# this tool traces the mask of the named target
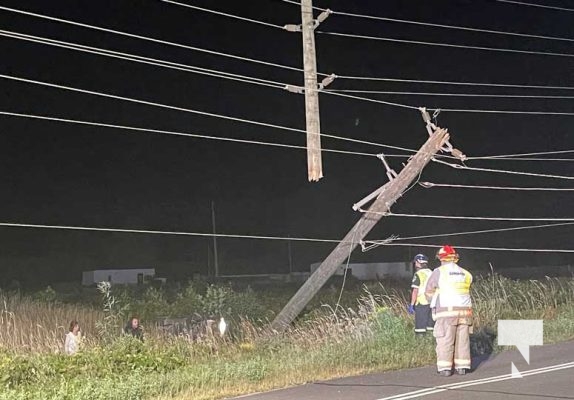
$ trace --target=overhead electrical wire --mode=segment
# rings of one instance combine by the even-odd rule
[[[114,51],[110,50],[47,38],[10,31],[0,30],[0,36],[9,37],[15,39],[28,41],[93,54],[99,55],[166,68],[198,74],[236,81],[284,90],[288,84],[280,82],[262,79],[250,76],[235,74],[217,70],[210,69],[146,57],[123,52]],[[324,92],[326,94],[359,100],[373,102],[386,105],[418,110],[418,107],[411,106],[398,103],[372,99],[344,94]]]
[[[504,35],[525,37],[535,39],[570,41],[574,41],[574,39],[552,36],[537,35],[525,33],[501,31],[490,29],[485,29],[454,25],[439,24],[394,18],[382,17],[374,15],[360,14],[334,10],[329,9],[331,15],[341,15],[356,18],[360,18],[414,25],[426,26],[436,28],[454,29],[473,32],[497,34],[498,35]],[[548,6],[539,4],[527,3],[519,1],[505,0],[494,0],[506,3],[510,3],[528,6],[554,9],[564,11],[569,11],[574,12],[574,9],[559,7]],[[283,2],[293,4],[300,6],[300,2],[292,0],[282,0]],[[326,8],[316,7],[312,8],[319,11],[326,11]]]
[[[550,9],[561,11],[574,12],[574,9],[567,8],[554,6],[545,5],[532,3],[525,2],[512,0],[495,0],[495,1],[503,3],[507,3],[517,5],[535,7],[541,8]]]
[[[494,83],[470,82],[453,81],[431,80],[409,79],[378,77],[343,75],[337,75],[337,79],[372,81],[377,81],[401,83],[428,84],[435,85],[475,86],[482,87],[510,88],[529,89],[566,90],[574,90],[574,86],[536,85],[516,84]]]
[[[465,165],[457,164],[450,163],[433,157],[433,161],[437,163],[449,166],[456,169],[483,172],[500,173],[504,174],[517,175],[537,177],[570,180],[574,180],[574,176],[570,176],[547,174],[534,173],[519,171],[505,170],[484,168],[470,167]]]
[[[327,31],[315,31],[318,33],[325,35],[361,39],[407,44],[424,45],[424,46],[441,47],[463,49],[484,51],[501,52],[519,54],[546,56],[569,57],[574,57],[574,54],[570,53],[564,53],[540,51],[513,49],[481,46],[463,45],[439,42],[433,42],[385,37],[373,36],[339,32]]]
[[[574,253],[574,250],[568,249],[543,249],[521,248],[492,247],[478,246],[464,246],[453,244],[457,249],[474,250],[500,251],[517,252],[533,252],[556,253]],[[381,244],[381,246],[425,247],[430,248],[440,248],[443,244],[431,244],[409,243],[390,243]]]
[[[553,162],[573,162],[574,158],[554,158],[532,157],[510,157],[506,158],[497,157],[493,158],[467,158],[467,160],[482,161],[532,161]]]
[[[487,159],[510,158],[528,156],[553,155],[558,154],[563,154],[574,153],[574,150],[558,150],[556,151],[533,152],[525,153],[516,153],[499,155],[481,156],[469,157],[466,159],[472,159],[476,160],[483,159]]]
[[[468,113],[474,113],[497,114],[522,115],[543,115],[566,116],[574,116],[574,112],[560,112],[538,111],[532,111],[510,110],[504,110],[482,109],[468,109],[446,108],[440,108],[441,111],[445,112]],[[427,108],[429,110],[439,110],[435,109]]]
[[[330,95],[335,96],[353,99],[363,101],[381,104],[402,108],[410,109],[419,111],[419,107],[400,103],[386,101],[374,99],[370,98],[351,95],[329,91],[319,90],[319,92]]]
[[[574,96],[543,95],[528,95],[506,94],[487,94],[465,93],[450,93],[428,92],[397,91],[362,90],[341,89],[329,89],[322,92],[349,93],[372,94],[395,95],[418,96],[430,96],[453,97],[466,97],[489,98],[514,98],[537,99],[574,99]]]
[[[429,182],[420,182],[420,185],[425,188],[441,187],[446,188],[480,189],[499,190],[524,191],[574,191],[574,188],[561,188],[539,187],[523,187],[501,186],[474,185],[454,184],[445,184]]]
[[[264,61],[247,57],[216,51],[169,41],[130,33],[121,31],[92,25],[64,19],[26,11],[3,6],[0,6],[0,10],[2,10],[19,14],[47,20],[71,25],[99,31],[151,42],[205,53],[258,64],[267,66],[280,68],[293,71],[302,72],[304,69],[276,63]]]
[[[214,76],[215,71],[222,74],[222,78],[245,82],[282,89],[287,86],[283,83],[277,82],[234,74],[197,67],[125,53],[98,48],[46,38],[9,31],[1,31],[3,36],[61,47],[79,51],[85,51],[93,54],[106,55],[112,57],[154,65],[166,67],[169,65],[174,69],[178,69],[199,74]],[[220,55],[229,56],[243,60],[250,61],[266,65],[277,66],[298,71],[302,71],[302,69],[294,68],[259,60],[232,55],[227,54],[185,45],[176,44],[160,40],[159,42],[165,44],[169,44],[194,50],[204,51]],[[417,110],[418,107],[397,103],[337,93],[331,93],[325,92],[326,94],[358,100]],[[118,31],[93,26],[55,18],[59,22],[64,22],[105,31],[148,40],[149,38]],[[47,16],[32,13],[24,12],[26,15],[30,14],[34,16],[43,17]],[[0,10],[15,11],[12,9],[0,6]],[[151,39],[153,42],[159,40]],[[53,17],[46,17],[52,19]]]
[[[446,108],[433,108],[427,107],[426,109],[430,111],[452,112],[461,113],[476,113],[499,114],[522,115],[541,115],[564,116],[574,116],[574,112],[564,112],[542,111],[503,110],[487,109],[468,109]],[[420,110],[420,107],[400,103],[392,102],[364,97],[354,96],[336,92],[319,90],[322,92],[327,94],[375,103],[404,108],[416,110]]]
[[[66,23],[110,33],[117,34],[139,39],[147,40],[158,43],[165,44],[188,49],[206,52],[210,54],[214,54],[241,60],[253,62],[265,65],[284,68],[298,71],[302,71],[302,69],[245,57],[218,52],[180,44],[119,31],[76,22],[20,10],[2,6],[0,6],[0,10],[8,11],[30,16],[47,19],[53,21]],[[574,115],[574,113],[550,112],[522,111],[498,110],[457,109],[442,109],[443,111],[458,112],[498,113],[519,114],[548,115]],[[329,94],[358,100],[365,101],[411,109],[418,109],[418,107],[408,105],[356,96],[346,95],[339,93],[334,93],[330,92]]]
[[[365,240],[364,243],[369,243],[376,244],[386,242],[392,242],[410,240],[432,238],[443,237],[458,236],[479,234],[488,233],[497,233],[502,232],[522,230],[557,227],[574,225],[574,222],[567,222],[565,223],[561,223],[537,225],[532,225],[517,227],[504,228],[480,230],[460,232],[455,232],[439,234],[425,235],[406,237],[399,237],[390,239],[376,240]]]
[[[267,236],[243,235],[214,234],[191,232],[160,231],[86,227],[74,226],[64,226],[8,223],[2,222],[0,226],[36,228],[55,229],[71,229],[75,230],[108,231],[136,233],[146,233],[199,236],[212,236],[257,239],[292,240],[327,242],[332,242],[339,243],[339,240],[332,240],[322,239]],[[97,126],[142,131],[150,132],[219,140],[224,140],[245,143],[304,149],[307,147],[275,143],[202,135],[171,131],[142,128],[85,121],[73,120],[27,114],[22,114],[0,111],[0,114],[5,115],[24,117]],[[52,20],[90,28],[108,32],[156,42],[224,56],[271,66],[284,68],[301,71],[301,69],[286,66],[252,59],[179,44],[113,30],[105,28],[101,28],[79,23],[8,8],[0,6],[0,9]],[[73,88],[4,75],[0,75],[1,78],[21,81],[85,93],[113,98],[121,100],[134,101],[138,103],[163,107],[174,109],[181,111],[194,112],[204,115],[261,125],[282,129],[286,128],[275,125],[246,120],[187,109],[118,96],[89,91],[81,89]],[[186,66],[190,72],[195,68],[198,69],[192,72],[215,73],[217,77],[234,78],[246,79],[249,83],[279,83],[270,81],[266,82],[262,79],[232,74],[221,71],[211,71],[197,67]],[[218,14],[230,17],[283,29],[281,26],[230,14],[188,5],[169,0],[162,0],[162,1]],[[457,234],[485,233],[492,231],[515,230],[533,228],[539,228],[548,226],[567,225],[565,224],[554,224],[552,225],[510,228],[495,230],[489,230],[460,233]],[[574,252],[573,250],[518,249],[471,247],[475,249],[506,250],[507,251],[551,251]],[[134,58],[129,61],[136,61],[136,58],[151,60],[163,66],[170,64],[178,64],[159,60],[150,59],[145,57],[128,55]],[[345,151],[339,150],[325,149],[323,150],[342,153],[373,156],[374,154]],[[117,55],[126,55],[126,54],[102,49],[92,48],[101,51],[101,54],[110,55],[114,53]],[[5,36],[16,38],[31,38],[31,35],[12,33],[12,36],[6,34]],[[556,53],[528,52],[533,54],[574,56]],[[486,217],[445,217],[447,218],[486,219],[493,219]],[[569,219],[514,219],[504,219],[507,220],[571,220]],[[82,47],[86,50],[91,48],[85,46],[72,44],[74,50],[78,50]],[[60,41],[44,38],[44,44],[48,44],[51,40],[54,44]],[[354,98],[368,101],[373,99],[367,99],[354,96],[342,96],[345,97]],[[571,39],[544,37],[538,37],[548,39],[569,40]],[[408,216],[408,214],[393,214],[389,213],[385,215],[400,216]],[[442,109],[445,111],[462,111],[469,112],[477,110],[448,110]],[[417,107],[398,104],[399,106],[418,109]],[[482,112],[501,112],[493,110],[479,110]],[[323,135],[339,139],[348,140],[348,138],[335,137],[327,135]],[[379,146],[396,148],[397,147],[375,144]],[[400,240],[420,238],[422,237],[413,237],[411,238],[404,238]],[[572,115],[569,113],[557,113],[560,115]],[[387,243],[386,245],[403,245],[401,244]],[[386,104],[397,105],[396,103],[382,102]],[[410,149],[398,148],[402,150],[414,151]],[[491,49],[489,50],[503,51],[502,49]],[[526,51],[510,50],[514,52],[524,52]],[[485,170],[492,172],[502,172],[494,170]],[[427,235],[427,237],[433,237],[439,235]],[[414,244],[404,244],[411,246],[419,246]],[[505,33],[503,32],[487,32],[490,33]],[[34,37],[33,41],[38,40],[38,37]],[[503,171],[507,172],[518,173],[514,171]],[[322,32],[324,33],[333,34],[332,32]],[[296,130],[293,128],[287,128],[289,130]],[[556,176],[549,176],[543,175],[547,177],[558,177]],[[442,235],[455,235],[456,233]],[[461,248],[471,248],[465,247],[457,246]],[[515,113],[525,113],[523,112],[512,112]],[[450,83],[453,84],[462,84],[460,83]],[[426,217],[435,217],[433,216],[423,216]],[[479,48],[485,50],[488,48]],[[504,49],[505,52],[510,49]]]
[[[528,38],[555,41],[574,42],[574,39],[561,37],[542,35],[524,33],[503,31],[497,30],[468,27],[462,26],[443,24],[425,22],[401,19],[369,15],[346,12],[334,10],[331,10],[331,14],[363,19],[377,20],[387,22],[429,27],[472,32],[477,33],[485,33],[489,34]]]
[[[262,25],[279,29],[284,30],[283,26],[259,20],[240,16],[238,15],[201,7],[193,5],[186,3],[179,2],[171,0],[161,0],[159,1],[192,9],[214,14],[244,21]]]
[[[92,54],[140,63],[157,66],[165,68],[210,76],[224,79],[228,79],[251,84],[266,86],[278,89],[284,89],[285,83],[278,82],[245,75],[232,73],[179,63],[147,57],[95,47],[89,46],[37,36],[4,30],[0,30],[0,36],[42,44]]]
[[[551,217],[541,218],[519,217],[490,217],[468,216],[456,216],[440,215],[418,214],[397,213],[389,212],[382,212],[359,209],[360,212],[365,213],[382,215],[386,217],[395,217],[414,218],[437,219],[469,220],[496,221],[546,221],[569,222],[573,222],[574,218],[557,218]]]
[[[47,116],[0,111],[0,115],[23,118],[58,122],[118,129],[132,131],[171,135],[204,139],[260,145],[307,150],[306,146],[293,145],[289,144],[235,138],[212,135],[208,135],[177,131],[147,128],[105,123]],[[367,156],[376,157],[376,154],[335,149],[322,148],[322,151],[344,154]],[[388,155],[388,157],[409,157],[400,155]]]
[[[306,133],[305,130],[251,120],[213,113],[187,108],[169,105],[161,103],[137,99],[129,97],[114,95],[106,93],[67,86],[13,76],[4,74],[0,74],[0,78],[14,81],[27,83],[47,87],[55,88],[73,92],[81,93],[139,104],[200,115],[249,124],[301,133]],[[350,138],[329,134],[321,133],[322,136],[334,139],[389,148],[415,153],[415,150],[397,146],[379,144],[373,142]]]
[[[251,235],[233,234],[223,234],[196,232],[174,231],[153,230],[114,228],[94,227],[86,226],[64,225],[32,224],[4,222],[0,222],[0,227],[34,228],[45,229],[68,230],[86,231],[107,232],[132,233],[139,234],[173,235],[182,236],[212,237],[227,238],[249,239],[272,240],[282,240],[301,241],[312,242],[339,243],[339,240],[329,239],[322,239],[290,236],[286,237],[278,236]]]
[[[113,228],[66,225],[30,224],[24,223],[0,222],[0,227],[25,228],[60,230],[91,231],[96,232],[111,232],[141,234],[168,235],[200,237],[210,237],[265,240],[278,240],[325,243],[344,243],[339,240],[286,236],[288,237],[276,236],[250,235],[232,234],[224,234],[197,232],[173,231],[152,230]],[[530,249],[522,248],[520,249],[508,248],[468,247],[460,246],[455,247],[465,249],[498,250],[502,251],[539,252],[563,252],[567,253],[574,252],[574,250],[564,249]],[[420,244],[390,243],[384,245],[393,246],[406,246],[429,247],[439,248],[441,245]]]

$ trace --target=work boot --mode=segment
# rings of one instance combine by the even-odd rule
[[[465,375],[467,371],[467,369],[463,368],[459,368],[455,370],[458,375]]]
[[[452,370],[441,370],[443,371],[438,371],[438,373],[439,375],[444,377],[448,377],[452,375]]]

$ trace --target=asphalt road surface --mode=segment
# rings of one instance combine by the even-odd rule
[[[439,377],[434,367],[427,367],[325,381],[264,393],[248,395],[237,398],[243,400],[316,400],[320,399],[337,400],[391,400],[424,399],[428,400],[481,399],[495,400],[510,399],[574,399],[574,342],[563,343],[530,348],[530,364],[527,363],[518,351],[508,351],[487,358],[473,360],[473,372],[463,376]],[[518,378],[510,374],[512,362],[523,377]]]

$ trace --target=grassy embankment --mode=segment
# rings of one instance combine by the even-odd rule
[[[140,399],[145,398],[212,399],[334,377],[432,364],[434,360],[433,338],[416,342],[412,332],[412,320],[404,311],[404,294],[372,286],[369,291],[349,292],[348,299],[362,295],[355,306],[334,312],[331,308],[321,307],[309,313],[284,335],[271,334],[254,318],[271,316],[264,301],[282,304],[282,300],[271,294],[235,293],[228,289],[214,288],[202,294],[190,288],[168,300],[157,291],[136,306],[150,313],[162,309],[177,314],[192,306],[202,309],[205,314],[241,312],[241,309],[260,312],[251,319],[235,319],[227,338],[208,336],[193,340],[186,336],[172,337],[152,329],[147,330],[145,343],[117,335],[126,312],[108,297],[103,310],[17,296],[0,295],[0,399]],[[497,277],[476,282],[473,289],[476,319],[473,353],[490,352],[492,344],[491,336],[485,333],[495,330],[497,319],[545,319],[545,343],[574,339],[574,279],[515,282]],[[66,326],[71,315],[81,321],[86,333],[81,352],[71,358],[60,353]]]

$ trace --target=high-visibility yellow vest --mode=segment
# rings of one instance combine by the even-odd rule
[[[428,305],[429,303],[426,298],[425,293],[427,283],[428,279],[432,273],[431,269],[426,268],[422,268],[415,272],[419,279],[418,296],[417,294],[416,305]]]
[[[470,287],[473,279],[471,274],[454,263],[449,263],[439,267],[440,274],[439,279],[437,292],[438,296],[438,306],[435,310],[435,318],[446,317],[466,317],[472,315],[472,304],[470,294]]]

